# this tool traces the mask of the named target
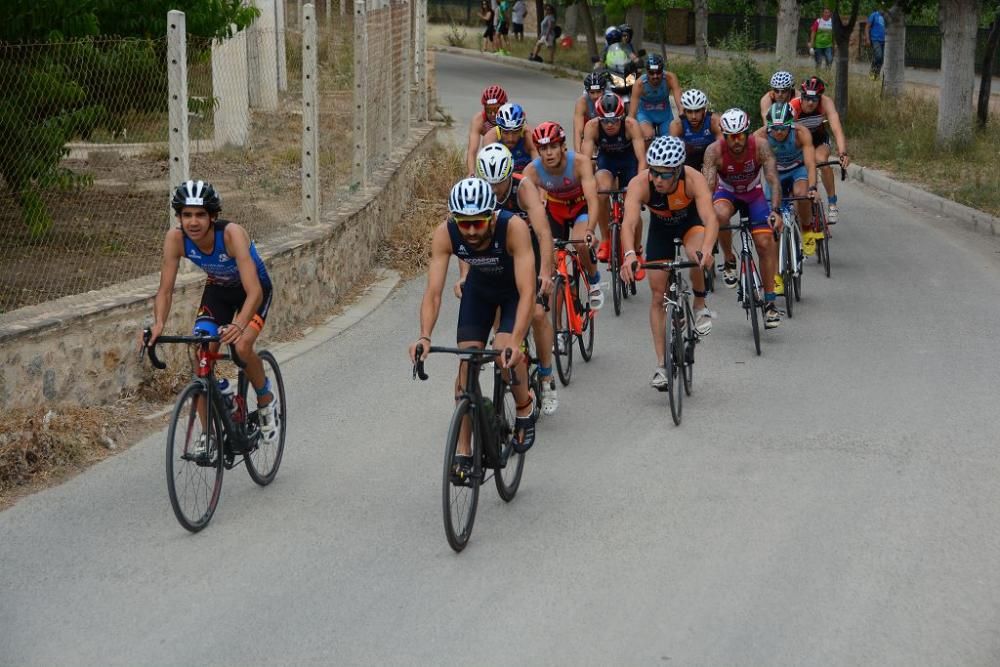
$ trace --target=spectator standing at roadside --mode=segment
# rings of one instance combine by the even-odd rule
[[[821,16],[813,22],[808,43],[810,54],[814,56],[817,67],[824,65],[829,68],[833,61],[833,43],[834,39],[832,13],[829,8],[824,8]]]
[[[886,28],[884,12],[880,9],[876,8],[867,19],[867,26],[865,36],[865,41],[871,46],[872,54],[872,58],[870,76],[871,80],[877,80],[880,74],[884,59],[885,35]]]
[[[509,40],[508,36],[510,26],[509,22],[510,18],[510,3],[506,0],[499,0],[496,7],[496,51],[502,55],[509,55]]]
[[[494,25],[494,11],[489,0],[482,0],[479,18],[485,23],[485,29],[482,38],[483,39],[481,51],[494,51],[494,45],[495,30]]]
[[[546,4],[544,9],[545,13],[541,24],[539,37],[529,59],[536,62],[544,62],[539,53],[543,45],[549,49],[549,62],[551,63],[554,58],[555,36],[555,7],[551,4]]]
[[[526,0],[516,0],[513,5],[512,16],[512,22],[513,34],[516,41],[522,42],[524,38],[524,22],[528,9]]]

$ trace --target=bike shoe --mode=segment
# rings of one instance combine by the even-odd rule
[[[541,401],[541,412],[545,415],[551,415],[555,413],[558,407],[558,395],[554,381],[549,381],[543,380],[542,384]]]
[[[776,305],[772,302],[767,304],[764,309],[765,315],[765,329],[772,329],[778,327],[781,321],[781,317]]]
[[[610,257],[610,241],[606,240],[601,242],[597,251],[597,259],[602,262],[607,262]]]
[[[829,204],[828,207],[827,224],[832,225],[837,224],[839,217],[839,208],[837,204]]]
[[[731,262],[726,261],[723,267],[723,278],[725,285],[729,288],[733,288],[739,283],[736,269],[737,267],[735,260]]]
[[[666,391],[668,386],[668,377],[666,367],[657,367],[649,384],[654,388],[660,391]]]
[[[535,420],[530,415],[525,417],[515,417],[514,429],[515,433],[511,442],[513,450],[517,453],[522,454],[526,453],[533,445],[535,441]],[[517,433],[523,431],[523,440],[518,439]]]
[[[706,306],[695,313],[695,321],[694,328],[699,335],[704,336],[711,333],[713,324],[711,319],[715,317],[715,313]]]
[[[473,468],[473,461],[471,456],[456,455],[454,457],[450,476],[452,484],[456,486],[471,486],[471,479]]]

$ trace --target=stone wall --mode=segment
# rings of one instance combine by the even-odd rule
[[[140,366],[136,356],[137,332],[151,314],[159,277],[157,273],[106,289],[62,299],[0,315],[0,407],[6,409],[60,403],[90,405],[111,402],[151,372],[148,362]],[[262,338],[292,332],[330,311],[358,277],[373,268],[378,244],[410,206],[410,192],[434,143],[435,127],[428,125],[412,130],[410,139],[396,150],[388,164],[377,172],[369,189],[344,196],[337,207],[326,212],[318,225],[290,224],[288,233],[258,244],[276,288],[273,303]],[[191,326],[204,281],[201,271],[183,271],[178,277],[170,318],[164,331],[187,333]],[[162,356],[170,365],[184,362],[186,353],[176,345]]]

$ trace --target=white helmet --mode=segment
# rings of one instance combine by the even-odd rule
[[[513,168],[513,158],[509,149],[500,142],[484,146],[477,154],[476,175],[491,185],[501,183],[509,177]]]
[[[671,168],[683,165],[686,159],[686,151],[684,142],[680,138],[673,136],[661,136],[654,139],[648,148],[646,158],[649,165],[653,167],[666,167]]]
[[[681,104],[684,110],[696,110],[706,108],[708,104],[708,98],[702,91],[695,89],[690,89],[683,92],[681,99]]]
[[[749,130],[749,117],[742,109],[736,108],[731,108],[723,113],[720,119],[720,124],[723,134],[740,134]]]
[[[480,178],[467,178],[460,181],[453,186],[449,198],[449,208],[452,214],[466,216],[475,216],[493,212],[496,206],[496,197],[490,185],[484,180]]]
[[[770,87],[774,90],[791,90],[794,86],[794,80],[792,74],[786,71],[776,71],[770,79]]]

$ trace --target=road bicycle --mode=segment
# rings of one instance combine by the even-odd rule
[[[180,392],[173,411],[168,431],[166,453],[166,478],[171,505],[179,523],[190,532],[198,532],[208,525],[217,507],[220,496],[224,471],[245,462],[248,474],[257,485],[266,486],[274,480],[282,460],[285,443],[287,410],[285,389],[279,365],[273,355],[265,349],[259,352],[274,396],[277,439],[269,443],[261,435],[255,394],[245,373],[245,364],[231,344],[228,354],[213,351],[212,346],[221,342],[220,335],[160,336],[150,345],[151,332],[147,328],[143,334],[143,346],[153,366],[161,370],[167,367],[156,355],[156,346],[160,344],[184,344],[196,346],[196,373],[190,383]],[[215,361],[230,360],[239,368],[235,393],[231,398],[223,395],[214,371]]]
[[[806,196],[790,196],[782,199],[781,213],[783,220],[783,228],[779,238],[778,257],[778,272],[783,281],[786,310],[789,318],[793,318],[794,302],[800,301],[801,295],[802,265],[803,256],[802,247],[802,236],[797,213],[793,202],[802,201],[812,201],[813,198]]]
[[[684,270],[698,267],[703,254],[697,252],[699,262],[676,259],[671,261],[644,262],[643,266],[648,270],[661,270],[671,272],[666,292],[662,295],[665,312],[664,363],[666,369],[667,385],[664,391],[668,392],[671,414],[675,425],[680,425],[682,417],[683,395],[691,395],[693,384],[694,349],[700,337],[694,327],[694,318],[691,302],[691,291],[684,277]],[[675,258],[681,258],[682,240],[675,237]],[[634,272],[639,262],[634,262],[632,267]]]
[[[507,503],[515,497],[522,478],[525,455],[514,450],[513,442],[516,405],[511,389],[512,374],[508,381],[496,361],[503,353],[497,349],[453,348],[430,346],[429,353],[444,353],[457,355],[462,361],[463,387],[456,397],[456,405],[450,424],[446,441],[442,493],[442,503],[445,533],[449,544],[454,551],[461,552],[467,544],[472,532],[478,503],[480,485],[493,477],[499,496]],[[493,360],[493,388],[492,401],[483,396],[479,380],[481,367]],[[464,467],[456,458],[463,435],[470,440],[471,467]],[[424,380],[429,378],[420,359],[425,349],[419,344],[416,349],[417,360],[413,370],[414,377]],[[539,397],[536,393],[536,410]]]
[[[813,216],[813,224],[817,231],[822,233],[822,238],[816,240],[816,249],[817,261],[823,266],[826,277],[831,277],[830,242],[832,236],[830,232],[826,206],[818,195],[812,206]],[[841,181],[845,181],[847,173],[838,160],[829,160],[815,164],[817,169],[828,166],[836,166],[840,168]]]
[[[588,246],[586,250],[593,253],[586,240],[567,240],[555,239],[556,257],[556,273],[553,290],[553,302],[551,310],[554,333],[554,356],[558,375],[563,386],[568,386],[572,378],[573,342],[578,342],[580,353],[585,362],[589,362],[593,353],[596,323],[596,312],[591,309],[589,303],[589,285],[575,246],[582,244]],[[580,284],[582,280],[586,286],[588,297],[585,305],[580,298]]]
[[[762,280],[755,261],[753,252],[754,246],[749,218],[746,213],[741,211],[739,224],[733,225],[721,226],[719,230],[731,230],[740,232],[739,281],[737,285],[737,299],[746,311],[747,317],[751,323],[755,349],[757,355],[761,355],[760,328],[761,324],[766,316],[764,310],[765,304]]]
[[[608,195],[610,200],[610,215],[609,219],[610,241],[609,271],[611,275],[610,279],[615,315],[620,317],[623,299],[636,294],[637,290],[636,282],[633,280],[626,284],[621,277],[620,272],[623,261],[623,253],[621,235],[624,211],[624,203],[625,189],[614,189],[610,190],[598,190],[599,195]]]

